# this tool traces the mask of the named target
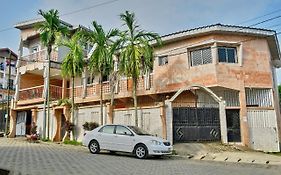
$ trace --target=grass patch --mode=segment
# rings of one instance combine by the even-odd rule
[[[41,141],[46,142],[50,142],[50,140],[48,139],[42,139],[44,138],[40,139]]]
[[[179,154],[175,151],[177,150],[172,150],[172,155],[177,155]]]
[[[72,140],[66,140],[62,143],[66,144],[78,146],[82,145],[82,142],[80,142]]]

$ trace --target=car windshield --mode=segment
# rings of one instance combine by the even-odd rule
[[[138,127],[134,126],[127,126],[138,135],[152,135],[142,129]]]

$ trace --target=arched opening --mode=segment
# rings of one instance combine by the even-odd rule
[[[223,100],[222,100],[210,89],[206,87],[199,85],[193,85],[185,88],[180,89],[173,97],[166,101],[166,106],[170,109],[167,109],[168,113],[167,114],[167,123],[171,123],[168,127],[170,127],[170,139],[168,140],[175,142],[189,142],[214,141],[218,141],[222,140],[223,143],[227,143],[226,128],[225,105]],[[167,127],[167,132],[169,132],[169,129]],[[171,116],[169,120],[169,115]]]

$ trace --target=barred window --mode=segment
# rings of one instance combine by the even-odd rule
[[[159,65],[160,66],[168,64],[168,56],[166,55],[164,56],[160,56],[158,57]]]
[[[211,49],[209,46],[208,48],[198,49],[200,50],[195,50],[190,52],[191,58],[191,66],[195,66],[199,65],[212,63],[212,56]]]
[[[236,48],[232,47],[219,47],[218,50],[219,63],[220,62],[233,63],[237,63]]]

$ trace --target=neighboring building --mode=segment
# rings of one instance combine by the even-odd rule
[[[139,126],[152,133],[174,142],[213,141],[221,141],[225,143],[240,143],[257,150],[270,151],[280,151],[280,117],[279,100],[276,82],[275,68],[280,67],[280,52],[275,31],[262,29],[216,24],[189,30],[174,33],[161,37],[164,43],[162,47],[155,49],[155,58],[153,70],[140,78],[138,84]],[[23,126],[28,125],[33,121],[37,123],[40,132],[42,135],[44,78],[44,67],[45,51],[40,43],[39,35],[34,28],[34,24],[39,21],[30,21],[15,25],[21,32],[20,58],[31,62],[18,63],[18,78],[16,84],[16,93],[13,105],[11,126],[12,130],[10,137],[27,134],[19,129],[21,121]],[[100,85],[98,81],[100,77],[91,75],[87,70],[81,78],[75,78],[75,101],[77,105],[75,125],[78,140],[82,140],[83,132],[82,125],[86,121],[94,121],[100,123],[99,93]],[[65,52],[65,48],[57,48],[52,54],[51,82],[52,114],[50,118],[50,137],[55,141],[60,141],[64,136],[63,123],[71,117],[69,108],[55,105],[60,98],[68,98],[71,90],[69,80],[63,79],[60,74],[60,63]],[[107,78],[103,77],[105,105],[103,119],[104,123],[134,124],[134,119],[132,95],[132,80],[122,77],[116,84],[114,113],[110,113],[110,86]],[[26,56],[22,55],[23,47],[30,51]]]
[[[8,95],[11,100],[13,96],[15,91],[14,83],[16,76],[16,70],[15,66],[17,61],[17,56],[13,51],[8,48],[0,48],[0,131],[4,131],[5,129],[5,114],[6,114]],[[8,87],[10,90],[9,95],[8,94]],[[10,77],[9,74],[9,67],[10,69]]]

